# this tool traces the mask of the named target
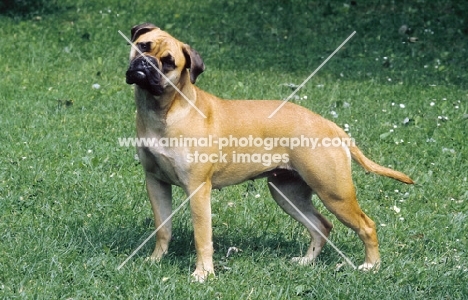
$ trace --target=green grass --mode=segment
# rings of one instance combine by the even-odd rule
[[[468,297],[467,231],[468,227],[468,151],[466,137],[468,130],[468,104],[467,5],[459,1],[411,1],[357,1],[357,6],[342,4],[346,1],[174,1],[133,1],[129,6],[119,1],[64,1],[42,12],[0,15],[0,72],[0,250],[0,298],[79,299],[85,298],[160,299],[377,299],[462,299]],[[216,278],[204,284],[189,283],[195,260],[192,227],[188,208],[181,210],[174,218],[174,237],[168,256],[157,265],[144,262],[154,246],[151,240],[120,272],[115,269],[153,230],[151,211],[145,190],[141,166],[134,159],[135,149],[118,147],[118,138],[135,136],[133,88],[125,84],[129,47],[118,33],[118,29],[129,35],[131,25],[151,21],[194,47],[203,56],[207,69],[196,84],[221,97],[233,99],[283,99],[292,92],[283,83],[300,84],[353,30],[358,33],[298,94],[307,100],[292,100],[344,126],[348,124],[352,136],[371,159],[409,174],[417,183],[414,187],[365,173],[356,165],[353,175],[362,208],[377,224],[383,262],[379,273],[363,273],[345,267],[336,272],[335,267],[344,260],[327,245],[314,266],[300,267],[289,263],[290,258],[306,251],[309,241],[305,230],[284,214],[269,197],[265,181],[259,180],[212,193]],[[356,264],[363,262],[363,247],[356,235],[340,223],[314,198],[316,205],[336,225],[330,239]],[[174,188],[175,207],[186,197],[179,188]],[[410,36],[397,33],[404,23],[413,29]],[[238,247],[243,251],[226,258],[228,247]],[[407,43],[407,37],[417,37],[417,43]],[[392,206],[402,209],[397,214]]]

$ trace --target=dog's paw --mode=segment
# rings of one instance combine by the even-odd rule
[[[154,256],[150,256],[145,258],[145,262],[152,263],[156,263],[160,262],[161,258],[153,257]]]
[[[191,274],[192,280],[190,281],[195,282],[203,283],[210,278],[215,276],[214,271],[199,270],[197,269]]]
[[[307,257],[295,257],[291,259],[291,262],[302,266],[305,266],[313,264],[314,260],[314,258],[313,257],[309,257],[305,256]]]
[[[159,262],[164,256],[167,252],[167,247],[161,248],[163,247],[156,247],[151,256],[147,257],[147,261],[155,262]]]
[[[367,272],[368,271],[373,271],[375,272],[379,270],[380,266],[380,262],[375,262],[377,263],[364,263],[358,267],[358,270]]]
[[[147,262],[153,263],[157,263],[161,261],[162,257],[163,256],[157,255],[152,255],[148,257],[144,260]]]

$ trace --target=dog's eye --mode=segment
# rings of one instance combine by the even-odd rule
[[[165,72],[170,71],[175,69],[176,67],[174,59],[171,55],[166,55],[168,56],[161,57],[161,60],[160,58],[163,67],[163,71]]]
[[[151,50],[151,42],[141,42],[137,44],[138,49],[142,52],[147,52]]]

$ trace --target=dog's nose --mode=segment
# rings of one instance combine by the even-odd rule
[[[142,84],[147,82],[149,78],[148,77],[152,72],[153,66],[157,66],[156,60],[152,57],[145,56],[141,56],[133,60],[130,65],[126,73],[126,82],[129,84]]]
[[[133,71],[128,70],[126,76],[126,80],[127,84],[135,84],[143,82],[146,78],[146,74],[142,71],[141,70]]]
[[[126,82],[129,84],[135,84],[141,88],[147,90],[152,94],[158,96],[162,94],[164,89],[161,85],[160,65],[157,60],[153,57],[149,56],[141,56],[136,58],[131,62],[129,67],[126,73]]]

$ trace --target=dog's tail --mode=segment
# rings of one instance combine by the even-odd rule
[[[352,158],[368,172],[371,172],[380,175],[392,178],[407,184],[412,184],[414,183],[412,179],[404,173],[387,168],[380,165],[367,158],[361,151],[358,147],[351,143],[351,145],[348,145]]]

